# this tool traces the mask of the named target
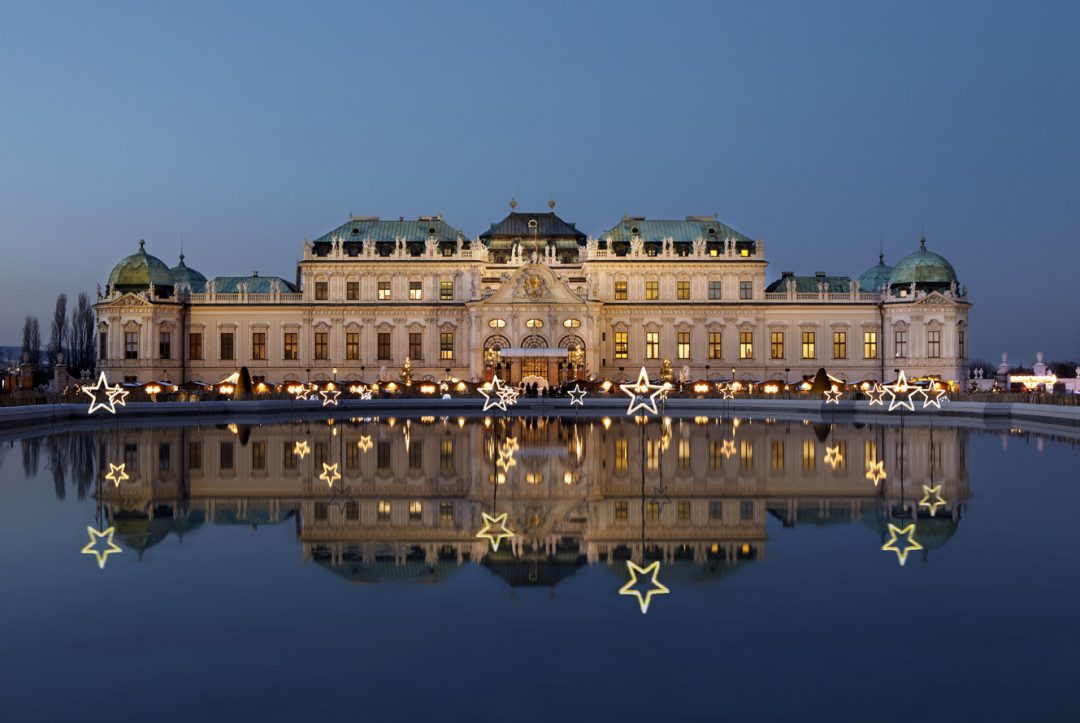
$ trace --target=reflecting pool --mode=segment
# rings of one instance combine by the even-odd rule
[[[113,720],[134,714],[161,720],[312,720],[329,714],[351,720],[920,720],[1073,720],[1080,637],[1075,530],[1079,430],[1052,437],[913,419],[834,424],[822,419],[708,418],[629,419],[401,417],[249,421],[199,426],[122,420],[46,433],[7,434],[0,443],[0,622],[5,720]]]

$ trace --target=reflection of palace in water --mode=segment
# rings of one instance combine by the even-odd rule
[[[792,421],[676,419],[645,424],[595,419],[576,422],[539,418],[382,420],[362,422],[311,422],[248,427],[138,429],[103,433],[99,443],[99,464],[124,463],[129,479],[100,487],[107,514],[123,546],[141,553],[171,533],[182,534],[204,523],[256,525],[295,523],[304,556],[355,580],[411,579],[436,580],[467,560],[484,563],[513,584],[553,584],[584,563],[663,558],[668,574],[699,580],[717,576],[765,554],[767,514],[787,526],[862,523],[881,538],[889,521],[916,522],[916,535],[928,555],[954,535],[968,493],[967,431],[953,428],[841,426]],[[509,513],[507,523],[516,535],[491,553],[487,540],[477,539],[482,512]],[[919,507],[925,486],[939,486],[943,507]],[[872,462],[882,462],[886,476],[877,487],[867,474]]]

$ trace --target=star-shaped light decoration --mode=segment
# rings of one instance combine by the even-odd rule
[[[505,512],[495,516],[483,512],[481,513],[484,524],[480,531],[476,535],[477,538],[485,539],[489,540],[492,551],[497,551],[502,540],[514,537],[515,535],[506,524],[508,513]]]
[[[891,538],[882,545],[882,550],[891,551],[896,552],[900,566],[905,565],[908,553],[914,550],[920,550],[925,548],[914,538],[915,530],[915,524],[911,523],[902,528],[899,527],[890,522],[887,527]],[[903,547],[896,547],[901,538],[905,538]]]
[[[321,480],[327,482],[328,486],[332,488],[335,481],[340,480],[341,476],[338,463],[330,464],[324,462],[322,465],[323,467],[323,471],[319,478]]]
[[[497,376],[493,376],[493,380],[490,389],[485,389],[483,386],[479,387],[479,392],[484,396],[485,400],[482,411],[487,411],[492,408],[498,408],[505,412],[507,401],[502,392],[503,386],[501,382]]]
[[[310,448],[306,440],[301,440],[294,443],[293,454],[297,456],[302,460],[310,451]]]
[[[890,401],[888,411],[905,408],[911,411],[915,411],[913,396],[920,391],[919,389],[908,382],[905,372],[901,370],[896,382],[885,386],[886,393],[890,395]]]
[[[884,461],[870,460],[867,463],[866,479],[873,481],[876,488],[881,481],[887,478],[887,474],[884,468]]]
[[[883,406],[883,400],[886,390],[883,386],[876,382],[875,381],[873,388],[866,394],[869,398],[869,405],[872,406],[876,405]]]
[[[516,461],[514,458],[513,452],[504,448],[500,448],[498,452],[498,459],[495,465],[507,472],[508,472],[511,467],[516,466]]]
[[[940,493],[942,485],[930,486],[924,484],[922,487],[924,494],[923,498],[918,503],[919,506],[928,508],[931,517],[936,516],[937,509],[946,505],[946,502]]]
[[[735,394],[734,388],[731,385],[725,384],[719,387],[719,391],[721,395],[721,398],[726,400],[734,398]]]
[[[924,399],[922,407],[924,409],[931,406],[941,409],[941,402],[945,402],[949,401],[944,389],[931,388],[930,390],[924,392]]]
[[[619,589],[619,595],[631,595],[637,597],[642,615],[647,613],[653,595],[667,594],[671,591],[657,580],[660,569],[660,560],[655,561],[643,568],[627,559],[627,568],[631,579]],[[636,587],[639,583],[639,577],[649,577],[650,586],[644,593]]]
[[[92,414],[98,410],[104,410],[111,414],[116,414],[116,405],[125,406],[128,392],[119,385],[109,386],[105,373],[102,371],[95,385],[81,385],[81,391],[92,398],[87,414]],[[103,396],[107,401],[102,401]]]
[[[720,452],[727,459],[728,459],[737,453],[736,446],[734,440],[723,440]]]
[[[843,462],[844,458],[840,450],[840,445],[833,447],[826,446],[826,454],[824,460],[825,463],[830,465],[833,470],[837,469]]]
[[[515,386],[503,383],[498,392],[499,396],[503,399],[504,403],[511,406],[517,403],[519,392]]]
[[[319,392],[319,393],[322,398],[322,406],[334,405],[334,406],[338,405],[338,398],[341,394],[340,390],[332,389],[327,389]]]
[[[304,401],[308,399],[308,389],[306,385],[296,385],[293,389],[294,396],[296,401]]]
[[[372,437],[369,435],[362,435],[357,443],[358,448],[360,449],[363,454],[370,450],[373,446]]]
[[[520,446],[517,437],[508,437],[503,441],[502,447],[513,453],[519,450]]]
[[[113,542],[115,528],[110,526],[105,531],[99,531],[93,527],[87,525],[87,531],[89,535],[89,542],[81,549],[81,553],[94,555],[100,569],[104,569],[108,555],[122,552],[121,548]]]
[[[105,475],[104,480],[113,482],[114,486],[118,487],[122,481],[125,481],[129,479],[129,475],[125,472],[126,463],[123,463],[116,465],[109,463],[110,471]]]
[[[834,387],[824,392],[825,400],[825,404],[838,404],[843,392]]]
[[[365,391],[360,394],[360,399],[366,401],[370,401],[372,398],[372,393],[369,389]]]
[[[658,411],[656,404],[657,398],[664,390],[665,386],[651,383],[646,368],[642,367],[636,382],[629,384],[621,384],[619,389],[632,398],[626,413],[630,417],[639,409],[656,416]]]
[[[583,406],[583,399],[587,392],[588,391],[580,389],[580,385],[576,384],[574,388],[567,392],[571,399],[570,406],[576,405]]]

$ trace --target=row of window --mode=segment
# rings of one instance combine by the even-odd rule
[[[659,285],[659,280],[645,280],[645,300],[660,300]],[[676,300],[691,300],[690,280],[678,280],[676,284]],[[619,301],[628,300],[628,282],[624,280],[614,280],[614,300]],[[708,300],[720,300],[722,296],[722,282],[718,280],[709,280],[708,285]],[[753,296],[753,285],[751,280],[739,281],[739,300],[751,300]]]
[[[439,301],[452,301],[454,297],[454,281],[449,279],[439,281]],[[411,301],[423,301],[423,290],[422,281],[412,280],[408,282],[407,298]],[[377,284],[377,298],[381,301],[388,301],[393,300],[390,280],[379,280]],[[346,301],[360,301],[360,281],[346,281]],[[314,282],[315,300],[329,300],[329,282],[325,281]]]
[[[282,345],[282,360],[294,361],[299,359],[299,332],[283,332]],[[229,331],[219,333],[219,360],[236,360],[235,333]],[[258,361],[267,361],[267,332],[258,331],[251,334],[251,360]],[[318,332],[313,333],[313,352],[315,360],[329,360],[329,332]],[[360,360],[360,332],[345,332],[345,360]],[[439,360],[454,360],[454,332],[439,332]],[[190,332],[188,336],[189,360],[204,360],[203,332]],[[408,356],[414,360],[423,360],[423,332],[408,332]],[[377,360],[391,360],[391,332],[378,332],[376,340]],[[125,359],[138,359],[138,332],[125,332]],[[162,359],[169,359],[171,352],[170,332],[161,332],[159,351]]]
[[[691,522],[691,502],[687,500],[681,500],[676,503],[676,517],[679,522]],[[650,500],[645,503],[645,514],[648,521],[660,521],[661,502],[657,500]],[[744,521],[752,521],[754,517],[754,502],[750,500],[740,500],[739,505],[739,520]],[[708,516],[710,521],[718,521],[723,519],[723,500],[710,500],[708,506]],[[616,521],[627,521],[629,517],[629,502],[624,500],[617,500],[614,504],[614,517]]]
[[[544,320],[537,318],[531,318],[526,320],[525,325],[527,328],[534,329],[543,328],[545,324]],[[499,318],[493,318],[487,322],[489,327],[493,329],[501,329],[507,326],[506,320]],[[577,328],[581,326],[581,319],[571,318],[563,320],[562,325],[568,329]]]

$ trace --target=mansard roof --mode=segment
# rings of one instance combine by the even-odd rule
[[[403,239],[408,243],[424,243],[431,237],[441,242],[446,241],[455,242],[459,239],[466,240],[465,234],[444,221],[441,215],[434,216],[422,216],[414,220],[407,220],[402,217],[397,220],[384,220],[374,216],[351,216],[347,222],[314,240],[313,244],[328,244],[337,237],[345,242],[362,242],[368,239],[378,242],[392,243],[399,239]]]
[[[261,293],[272,293],[273,281],[279,282],[279,291],[283,293],[293,293],[297,291],[293,283],[281,278],[255,275],[249,276],[217,276],[211,282],[215,293],[239,293],[241,284],[247,284],[247,292],[252,294]]]
[[[767,285],[766,292],[786,292],[788,279],[794,279],[796,286],[795,293],[818,293],[818,283],[827,283],[827,291],[831,293],[846,293],[850,291],[851,278],[847,276],[832,276],[826,275],[798,276],[788,272],[784,272],[781,278]]]
[[[573,223],[566,222],[553,212],[537,213],[525,213],[513,211],[498,223],[493,223],[490,229],[480,235],[480,239],[486,243],[494,239],[518,238],[525,239],[536,237],[542,239],[572,239],[582,246],[586,240],[586,234],[578,230]]]
[[[636,236],[646,243],[659,243],[669,237],[676,243],[689,243],[698,238],[722,240],[733,238],[738,242],[752,242],[751,238],[718,221],[715,217],[703,216],[690,216],[683,220],[650,220],[644,217],[624,216],[621,222],[602,234],[602,238],[610,238],[612,242],[628,242]]]

